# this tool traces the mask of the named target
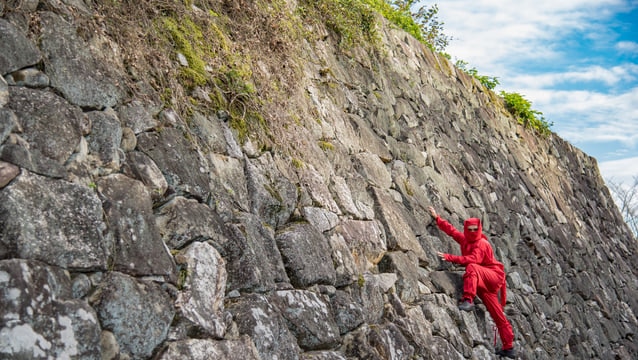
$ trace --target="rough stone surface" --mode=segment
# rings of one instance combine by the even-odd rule
[[[231,234],[229,230],[223,222],[219,215],[207,206],[192,199],[188,199],[178,196],[155,210],[155,221],[164,242],[172,249],[180,249],[194,241],[206,241],[210,240],[216,243],[224,243]]]
[[[123,173],[130,177],[141,181],[148,189],[153,199],[162,199],[168,188],[168,183],[156,163],[148,156],[142,152],[134,151],[126,152],[126,161],[123,167]]]
[[[359,274],[366,272],[375,267],[382,258],[387,250],[384,228],[376,221],[344,220],[337,227],[335,231],[342,236],[350,250]]]
[[[10,163],[0,161],[0,188],[4,187],[12,181],[20,172],[20,168]]]
[[[194,360],[218,359],[239,360],[259,360],[261,359],[257,351],[250,338],[245,336],[238,340],[229,340],[217,341],[202,339],[192,339],[174,342],[170,343],[167,348],[158,359],[165,360],[176,360],[188,358]]]
[[[206,162],[198,151],[185,139],[184,135],[181,131],[174,129],[166,129],[158,133],[154,132],[138,134],[138,148],[152,159],[158,166],[164,175],[169,186],[178,194],[194,196],[201,200],[206,200],[210,194],[209,177],[209,170]],[[196,167],[192,167],[191,164],[200,164]]]
[[[88,138],[89,148],[91,152],[98,156],[104,166],[118,171],[120,167],[120,145],[122,137],[122,131],[120,123],[114,111],[109,109],[105,111],[94,111],[87,114],[92,124],[92,131]]]
[[[0,159],[30,171],[37,174],[52,178],[64,178],[67,174],[67,172],[63,165],[50,159],[44,155],[37,149],[31,149],[23,142],[17,143],[6,143],[0,150]]]
[[[511,322],[520,359],[637,359],[638,245],[606,188],[595,160],[554,134],[542,138],[510,117],[500,97],[402,31],[375,16],[380,52],[364,40],[344,49],[337,34],[318,17],[304,18],[323,2],[289,1],[275,9],[261,1],[221,1],[173,2],[158,12],[149,2],[41,1],[0,1],[0,359],[244,359],[310,360],[377,359],[382,360],[495,359],[493,322],[480,300],[471,314],[457,310],[464,268],[441,262],[436,252],[459,253],[458,244],[437,229],[427,210],[430,205],[459,229],[466,217],[480,217],[490,242],[507,273],[508,301],[504,311]],[[205,61],[200,68],[190,55]],[[288,32],[303,25],[304,32]]]
[[[7,104],[9,100],[9,96],[8,85],[5,79],[1,76],[0,77],[0,108]]]
[[[289,277],[294,286],[303,288],[318,284],[326,284],[333,285],[335,282],[336,275],[330,254],[330,249],[328,241],[316,228],[308,224],[300,223],[294,223],[279,230],[276,236],[276,241]]]
[[[44,88],[50,85],[50,81],[47,75],[41,71],[35,68],[25,68],[27,69],[18,70],[11,73],[6,76],[6,80],[9,85],[16,86],[24,86],[32,88]]]
[[[175,256],[182,267],[180,271],[186,274],[179,285],[183,288],[176,301],[176,305],[180,310],[181,315],[216,338],[222,339],[226,330],[226,325],[224,321],[224,306],[223,306],[227,276],[224,261],[216,250],[206,243],[194,242]]]
[[[279,310],[286,321],[290,330],[297,339],[299,346],[306,350],[317,350],[328,349],[338,344],[339,340],[339,330],[329,306],[324,300],[316,294],[312,292],[301,290],[276,291],[270,299]]]
[[[113,174],[100,179],[97,185],[98,190],[102,196],[105,214],[113,232],[115,246],[112,266],[116,270],[136,275],[162,275],[172,279],[175,275],[175,266],[173,260],[161,239],[153,216],[151,198],[149,193],[142,183],[120,174]]]
[[[95,311],[86,301],[72,299],[71,294],[71,283],[68,276],[62,268],[46,265],[36,260],[0,260],[0,358],[7,359],[27,358],[32,359],[67,358],[101,359],[100,336],[100,325]]]
[[[233,314],[234,320],[237,324],[240,332],[249,336],[253,339],[258,352],[262,358],[295,359],[299,358],[300,349],[294,336],[289,329],[284,318],[279,309],[274,306],[264,295],[256,294],[244,296],[236,300],[232,300],[227,303],[228,310]]]
[[[110,59],[117,56],[117,49],[97,50],[77,35],[77,28],[57,14],[49,12],[42,12],[40,16],[43,31],[40,39],[42,52],[48,69],[47,73],[51,82],[51,86],[61,91],[70,103],[87,108],[99,109],[116,106],[123,96],[123,90],[117,85],[118,79],[121,75],[119,68],[114,66]]]
[[[229,237],[219,238],[211,243],[220,253],[226,261],[229,275],[227,287],[230,290],[237,290],[255,292],[273,291],[281,283],[283,287],[290,282],[279,251],[276,244],[273,231],[262,224],[257,216],[250,214],[244,213],[237,216],[238,223],[229,226]]]
[[[134,358],[142,358],[149,357],[157,346],[162,343],[167,336],[168,330],[175,313],[171,299],[165,291],[157,284],[139,281],[134,278],[118,272],[109,272],[99,285],[97,290],[92,296],[92,303],[97,312],[102,327],[112,332],[123,353]]]
[[[0,76],[19,69],[36,64],[41,58],[40,50],[21,31],[12,24],[4,19],[0,19]]]
[[[38,260],[67,269],[84,270],[106,270],[113,243],[109,236],[104,234],[108,226],[103,222],[101,202],[94,191],[88,188],[64,181],[51,179],[23,171],[22,174],[0,192],[0,258],[17,258]]]
[[[47,158],[63,164],[75,150],[80,141],[82,120],[84,116],[78,108],[71,105],[63,98],[56,95],[50,91],[30,89],[19,87],[11,87],[10,92],[10,102],[7,106],[14,111],[18,119],[21,130],[20,135],[29,145],[29,149],[38,151]]]
[[[251,159],[245,158],[245,171],[247,180],[246,184],[250,203],[250,211],[254,214],[258,214],[271,226],[275,228],[288,222],[292,213],[296,207],[298,199],[298,190],[296,186],[279,172],[276,167],[275,162],[270,153],[266,153],[256,159]]]
[[[156,111],[153,111],[153,105],[145,105],[142,101],[134,100],[129,103],[123,105],[118,108],[117,113],[123,127],[126,127],[132,130],[136,134],[151,130],[157,127],[160,123],[156,117]]]
[[[397,275],[398,279],[397,283],[395,284],[397,293],[403,302],[408,303],[414,303],[419,297],[418,261],[414,255],[409,252],[405,253],[401,252],[392,252],[386,254],[379,264],[379,271],[386,273],[392,273]]]

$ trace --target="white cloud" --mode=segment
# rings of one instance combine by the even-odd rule
[[[633,183],[633,177],[638,175],[636,172],[636,168],[638,165],[638,157],[633,157],[620,160],[601,162],[599,165],[599,169],[603,178],[607,181],[612,181],[616,183],[631,184]]]
[[[635,105],[638,101],[638,87],[618,94],[608,94],[590,91],[560,91],[529,89],[524,92],[532,102],[532,108],[541,110],[548,121],[554,121],[556,130],[560,135],[569,141],[578,143],[589,142],[597,143],[614,141],[634,149],[638,144],[638,109]]]
[[[631,5],[625,0],[518,0],[515,6],[509,6],[500,0],[448,0],[438,4],[440,20],[444,22],[444,32],[453,38],[447,50],[454,58],[463,60],[483,74],[497,77],[502,85],[498,88],[520,93],[532,102],[532,108],[542,112],[548,121],[554,122],[554,130],[567,140],[578,143],[591,142],[597,143],[614,141],[634,149],[638,143],[638,87],[626,89],[638,80],[638,65],[630,63],[618,64],[608,67],[597,61],[586,58],[566,58],[564,52],[570,41],[579,41],[571,38],[575,33],[582,39],[595,39],[591,46],[613,46],[614,35],[606,23],[620,12],[627,10]],[[633,51],[638,44],[634,42],[619,42],[614,50]],[[570,64],[562,70],[551,67],[560,60]],[[582,56],[596,56],[594,48],[590,53]],[[540,63],[551,71],[536,67]],[[601,56],[614,55],[604,51]]]
[[[613,86],[622,83],[634,81],[638,78],[638,64],[626,63],[607,68],[599,65],[595,65],[567,71],[563,72],[552,72],[536,74],[514,74],[507,78],[507,85],[513,88],[533,88],[540,89],[565,84],[580,82],[597,83],[601,83],[606,86]]]
[[[547,121],[555,123],[552,128],[561,137],[583,149],[590,149],[595,157],[609,159],[628,158],[620,162],[601,162],[601,171],[605,178],[638,175],[638,79],[638,64],[627,62],[619,63],[613,56],[638,54],[638,41],[618,41],[616,15],[630,11],[638,5],[635,0],[522,0],[512,3],[496,0],[448,0],[437,3],[439,20],[443,22],[443,32],[453,39],[446,50],[453,58],[466,61],[469,67],[475,67],[481,75],[496,76],[500,83],[499,89],[519,93],[532,102],[532,108],[542,112]],[[587,44],[584,53],[574,53],[582,44]],[[423,2],[426,6],[432,2]]]
[[[614,10],[622,7],[626,1],[618,0],[573,0],[569,1],[543,0],[523,0],[510,4],[497,0],[448,0],[438,3],[439,19],[443,21],[444,32],[453,38],[447,50],[454,58],[464,60],[483,73],[499,77],[503,75],[501,66],[508,61],[518,59],[552,59],[558,56],[564,43],[558,41],[574,31],[600,37],[604,29],[597,24],[598,20],[608,18],[613,15]]]
[[[616,44],[616,48],[620,53],[627,54],[638,54],[638,43],[629,41],[621,41]]]

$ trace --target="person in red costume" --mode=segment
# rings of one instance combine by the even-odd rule
[[[433,207],[429,207],[430,214],[436,219],[437,227],[455,240],[461,247],[461,256],[437,252],[438,256],[443,260],[464,266],[466,270],[463,276],[463,297],[459,309],[466,311],[472,311],[474,307],[473,297],[479,296],[495,323],[503,344],[502,348],[495,353],[509,358],[516,358],[516,352],[513,347],[514,334],[511,326],[504,313],[503,308],[506,303],[506,284],[504,268],[503,264],[495,259],[493,250],[487,238],[482,232],[481,220],[477,218],[470,218],[464,221],[464,231],[460,232],[451,224],[439,216]],[[499,303],[498,295],[499,289],[501,298]]]

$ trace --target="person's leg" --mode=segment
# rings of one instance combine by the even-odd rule
[[[474,308],[474,303],[473,305],[474,298],[477,294],[478,289],[485,286],[481,277],[480,274],[483,268],[479,265],[475,264],[470,264],[466,266],[466,270],[463,276],[463,296],[460,304],[459,305],[459,309],[465,311],[472,311]]]
[[[514,335],[511,325],[507,319],[498,298],[497,293],[501,286],[504,280],[503,276],[496,272],[476,264],[471,264],[466,267],[466,275],[469,269],[470,274],[467,276],[470,281],[464,282],[464,297],[467,289],[469,296],[472,291],[480,297],[495,323],[505,350],[513,348]],[[472,288],[473,283],[477,286]]]
[[[479,265],[475,264],[469,264],[466,266],[466,270],[463,276],[463,300],[468,300],[472,303],[475,296],[476,296],[479,285],[485,285],[478,283],[482,280],[479,275],[479,271],[483,268]]]
[[[512,328],[504,313],[496,292],[490,292],[485,289],[479,289],[479,296],[483,302],[487,310],[494,321],[499,333],[503,345],[503,349],[505,350],[513,348],[513,344],[514,336]]]

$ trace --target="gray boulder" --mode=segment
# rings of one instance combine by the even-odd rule
[[[122,137],[122,130],[120,122],[115,113],[111,108],[103,111],[91,111],[87,115],[92,125],[92,130],[88,137],[89,150],[99,158],[103,166],[115,170],[119,170],[121,161],[120,156],[120,145]]]
[[[158,345],[166,339],[169,327],[173,319],[175,312],[172,300],[160,286],[151,282],[138,281],[134,278],[118,272],[109,272],[99,285],[95,293],[91,295],[91,303],[97,313],[103,328],[112,332],[123,354],[136,359],[149,357]]]
[[[0,189],[4,187],[11,182],[14,178],[18,176],[20,172],[20,168],[10,163],[5,162],[0,160]]]
[[[97,187],[104,200],[103,207],[112,232],[114,237],[113,269],[135,275],[159,275],[171,279],[175,279],[175,265],[171,256],[161,238],[153,216],[151,198],[149,193],[142,183],[120,174],[114,174],[98,179]]]
[[[289,287],[289,280],[272,230],[264,225],[257,216],[247,213],[238,213],[237,217],[238,223],[227,225],[231,235],[227,237],[219,237],[210,242],[219,252],[226,262],[229,276],[227,285],[229,291],[236,290],[240,291],[263,292],[274,290],[279,286]]]
[[[398,279],[395,286],[398,295],[404,303],[413,303],[420,298],[418,272],[418,260],[414,254],[410,252],[389,252],[384,257],[379,264],[379,271],[386,273],[392,273],[397,275]]]
[[[315,293],[309,291],[299,290],[286,290],[282,291],[277,291],[268,299],[274,304],[285,319],[289,329],[297,339],[297,342],[302,349],[307,350],[324,350],[329,349],[338,345],[340,341],[339,330],[329,305],[324,299]]]
[[[330,297],[330,305],[340,332],[343,335],[355,329],[364,322],[363,308],[345,291],[337,290],[334,296]]]
[[[218,359],[233,360],[264,360],[259,355],[254,345],[250,339],[246,337],[239,338],[241,339],[217,341],[205,339],[191,339],[169,343],[167,347],[158,358],[158,360],[179,360],[183,359],[200,360]]]
[[[209,166],[194,144],[187,139],[182,131],[172,128],[167,128],[159,132],[146,132],[138,135],[137,148],[150,157],[157,165],[164,175],[169,186],[179,195],[192,196],[204,201],[208,200],[210,192]]]
[[[224,316],[224,301],[227,275],[224,261],[216,250],[207,243],[195,242],[175,255],[178,262],[181,267],[180,274],[186,274],[180,277],[180,284],[181,290],[178,295],[175,305],[179,310],[180,315],[187,319],[205,332],[217,339],[222,339],[226,331],[226,326]]]
[[[107,225],[103,222],[101,202],[94,191],[86,187],[60,180],[54,180],[25,171],[0,192],[0,258],[14,257],[38,260],[68,269],[85,270],[106,270],[113,243],[111,238],[106,233]]]
[[[335,286],[339,287],[352,284],[357,279],[361,272],[358,272],[353,254],[350,250],[343,237],[339,233],[334,233],[328,237],[329,243],[332,250],[332,260],[335,271]]]
[[[250,212],[263,218],[271,227],[276,228],[284,224],[288,221],[296,207],[298,198],[298,191],[295,185],[279,172],[270,153],[266,153],[256,159],[244,158],[246,183],[249,198],[250,208]]]
[[[18,70],[7,75],[5,79],[9,85],[16,86],[23,86],[33,88],[44,88],[49,87],[50,81],[47,75],[43,72],[35,68],[28,68],[24,69]]]
[[[8,84],[5,79],[1,76],[0,77],[0,108],[1,108],[8,103],[9,99],[9,95]]]
[[[126,127],[132,129],[135,134],[139,134],[143,132],[151,130],[158,127],[160,123],[156,118],[158,111],[154,105],[137,100],[134,100],[121,106],[117,110],[118,116],[121,121],[122,127]]]
[[[124,92],[119,84],[122,77],[115,61],[109,60],[116,56],[114,50],[106,53],[102,49],[98,50],[95,46],[78,35],[78,30],[75,25],[67,21],[59,15],[51,12],[41,12],[40,17],[42,30],[40,45],[52,87],[60,91],[69,102],[80,107],[100,110],[107,107],[115,107],[123,96]],[[105,45],[109,46],[107,40]]]
[[[381,221],[384,225],[387,238],[388,249],[395,250],[411,251],[421,260],[425,260],[427,257],[408,222],[406,220],[410,215],[402,208],[400,203],[396,202],[387,192],[373,186],[372,191],[376,202],[375,206],[378,212]]]
[[[147,155],[142,152],[136,151],[131,151],[126,153],[126,161],[122,167],[122,172],[132,178],[141,181],[147,188],[151,194],[153,200],[162,200],[168,188],[168,183],[156,163]]]
[[[21,130],[20,136],[29,144],[29,149],[38,151],[46,157],[60,164],[64,164],[79,145],[82,134],[82,125],[84,121],[84,116],[79,108],[71,105],[63,98],[47,90],[40,90],[17,87],[10,87],[11,102],[8,107],[13,110],[18,119]]]
[[[200,203],[193,199],[187,199],[183,197],[177,196],[155,210],[155,220],[161,236],[164,242],[171,249],[180,249],[195,241],[210,241],[221,244],[228,241],[231,234],[227,227],[216,212],[206,205]]]
[[[343,346],[345,354],[350,358],[383,360],[388,359],[398,360],[405,359],[412,359],[414,355],[414,349],[396,326],[392,323],[388,323],[380,326],[363,326],[344,337],[344,342]]]
[[[21,31],[12,24],[4,19],[0,19],[0,77],[6,74],[19,69],[36,64],[41,60],[41,55],[39,50],[32,41],[27,38]]]
[[[287,323],[279,309],[270,302],[266,296],[258,294],[248,294],[227,302],[227,308],[233,315],[233,319],[237,326],[240,334],[248,335],[254,341],[256,349],[262,358],[288,360],[297,360],[301,351],[294,336],[287,327]]]
[[[317,284],[323,284],[334,285],[336,278],[336,273],[332,262],[331,251],[328,241],[315,227],[307,223],[293,223],[278,230],[276,236],[276,241],[289,277],[294,286],[304,288]]]
[[[387,250],[385,232],[382,225],[377,221],[351,220],[344,220],[336,227],[335,232],[342,236],[352,255],[355,263],[358,274],[363,274],[376,266],[383,257]]]
[[[67,274],[62,268],[46,265],[38,261],[13,259],[0,261],[0,359],[60,359],[64,358],[101,359],[100,333],[101,329],[96,312],[85,301],[72,299],[71,282]]]
[[[63,178],[67,176],[67,169],[61,164],[52,160],[44,155],[37,149],[30,149],[26,143],[20,141],[15,143],[8,142],[0,148],[0,159],[30,171],[36,174],[52,178]]]

